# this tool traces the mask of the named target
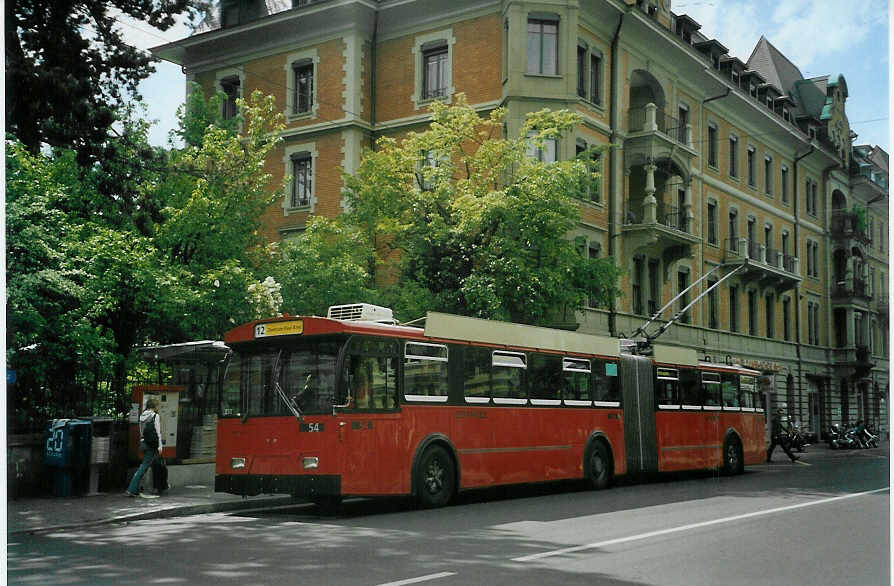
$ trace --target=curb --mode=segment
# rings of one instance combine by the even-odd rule
[[[155,519],[171,518],[216,512],[266,510],[274,508],[285,507],[311,503],[305,499],[292,497],[282,497],[245,501],[234,501],[178,506],[88,521],[56,525],[13,530],[8,532],[8,536],[32,534],[89,527],[101,525]]]

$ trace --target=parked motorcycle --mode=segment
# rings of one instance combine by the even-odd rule
[[[791,448],[796,449],[800,452],[805,452],[806,447],[810,445],[803,434],[799,422],[793,422],[790,427],[788,434]]]
[[[850,449],[860,447],[853,428],[847,429],[838,424],[833,424],[830,429],[828,442],[831,449]]]

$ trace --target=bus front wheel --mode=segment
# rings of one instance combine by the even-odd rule
[[[594,441],[590,446],[586,460],[587,479],[591,488],[599,490],[609,487],[612,473],[611,466],[611,458],[603,443],[599,441]]]
[[[723,448],[723,462],[722,469],[724,474],[729,475],[741,474],[744,470],[744,461],[741,443],[736,437],[730,437],[725,440]]]
[[[415,482],[417,499],[420,506],[424,508],[431,508],[445,506],[454,497],[456,477],[453,462],[450,456],[444,448],[438,445],[434,445],[427,448],[420,459],[416,474]]]

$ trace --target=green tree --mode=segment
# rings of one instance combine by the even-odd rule
[[[207,115],[184,110],[183,128],[195,130],[195,138],[179,150],[163,154],[146,145],[145,126],[135,122],[113,147],[121,154],[113,161],[80,166],[73,151],[32,154],[20,143],[11,139],[7,146],[7,281],[9,285],[7,356],[10,366],[22,374],[10,402],[35,416],[83,414],[88,396],[95,396],[102,380],[107,381],[112,404],[119,412],[127,406],[126,374],[133,363],[132,348],[152,342],[177,342],[221,335],[236,323],[277,314],[282,301],[279,283],[263,271],[270,263],[274,249],[263,246],[259,233],[261,215],[276,195],[262,164],[276,144],[282,121],[271,99],[258,94],[239,104],[245,115],[242,134],[194,119]],[[118,176],[103,184],[104,168]],[[128,164],[148,148],[152,156]]]
[[[137,85],[154,71],[152,56],[127,44],[122,37],[118,15],[129,16],[161,31],[169,29],[178,16],[185,15],[192,21],[207,10],[209,2],[202,0],[75,0],[64,2],[53,0],[10,0],[5,3],[5,42],[7,98],[6,107],[7,130],[16,136],[32,153],[36,153],[42,144],[75,150],[82,164],[103,159],[107,139],[119,108],[131,98],[138,98]]]
[[[505,111],[498,108],[482,119],[459,95],[455,106],[432,104],[432,122],[428,130],[409,134],[402,139],[380,138],[375,151],[366,153],[357,173],[346,178],[346,213],[342,221],[366,235],[367,246],[377,257],[370,267],[397,275],[396,282],[382,294],[405,314],[426,308],[468,315],[527,323],[549,323],[593,297],[604,304],[619,292],[617,285],[619,272],[610,259],[584,259],[568,236],[580,219],[578,197],[584,197],[595,172],[590,163],[580,159],[545,163],[530,155],[566,134],[578,121],[578,116],[569,112],[544,110],[528,115],[517,138],[503,137]]]
[[[307,229],[296,237],[282,243],[280,254],[274,266],[274,278],[282,285],[283,297],[283,310],[296,315],[325,315],[328,306],[362,301],[375,302],[379,295],[374,289],[369,268],[374,261],[374,255],[366,234],[342,221],[317,216],[308,221]]]

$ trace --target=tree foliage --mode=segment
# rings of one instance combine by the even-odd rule
[[[153,72],[153,57],[124,42],[119,16],[126,15],[162,31],[169,29],[178,16],[186,15],[192,20],[208,8],[206,0],[115,0],[111,2],[96,0],[9,0],[5,5],[5,42],[7,99],[6,106],[6,129],[15,135],[32,153],[36,153],[42,144],[76,150],[81,164],[106,158],[107,139],[118,109],[130,98],[139,98],[136,86]]]
[[[282,122],[270,99],[257,94],[239,104],[244,115],[243,134],[238,138],[232,129],[206,124],[200,136],[197,129],[207,122],[208,103],[191,97],[196,110],[184,109],[181,126],[195,133],[196,140],[175,151],[161,152],[147,145],[145,125],[133,121],[125,139],[114,144],[122,156],[80,167],[73,151],[33,154],[14,138],[7,141],[7,360],[19,377],[9,401],[16,415],[35,417],[67,415],[82,414],[101,387],[108,391],[104,408],[120,414],[128,404],[125,382],[134,347],[154,342],[178,342],[220,336],[236,323],[278,314],[282,300],[279,284],[262,271],[270,264],[272,251],[262,245],[258,232],[261,213],[276,195],[262,164],[274,146]]]
[[[346,213],[341,220],[347,227],[365,235],[367,250],[374,258],[367,266],[379,272],[378,281],[396,280],[380,294],[409,317],[422,308],[525,323],[550,323],[592,299],[605,303],[617,293],[618,270],[609,259],[584,258],[568,235],[580,220],[578,197],[583,197],[598,171],[583,159],[545,163],[530,155],[568,132],[578,121],[577,115],[564,111],[541,111],[528,115],[517,138],[503,137],[505,111],[499,107],[483,119],[459,95],[455,106],[433,103],[431,128],[398,139],[389,137],[378,140],[375,151],[367,152],[356,174],[346,178]]]

